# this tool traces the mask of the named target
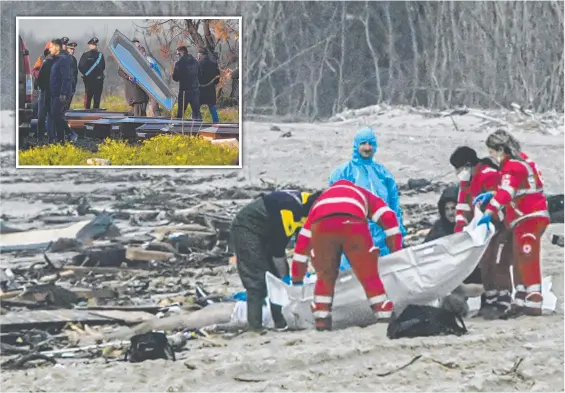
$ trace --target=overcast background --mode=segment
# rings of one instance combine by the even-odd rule
[[[79,42],[78,38],[85,36],[95,36],[102,40],[101,35],[107,31],[110,38],[115,29],[119,30],[127,36],[130,36],[133,32],[133,28],[132,21],[143,24],[143,20],[125,19],[58,19],[19,19],[19,25],[20,33],[26,42],[29,40],[27,36],[33,36],[45,42],[53,38],[69,37],[71,41],[76,41],[78,45],[77,52],[81,52],[87,50],[87,42]]]

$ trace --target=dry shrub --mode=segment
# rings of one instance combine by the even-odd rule
[[[110,160],[111,166],[132,165],[163,166],[188,166],[233,165],[238,162],[239,149],[212,144],[201,137],[177,135],[172,136],[166,135],[160,135],[142,142],[138,145],[131,145],[123,141],[107,139],[98,147],[98,152],[94,153],[77,147],[71,144],[61,145],[52,145],[37,147],[24,151],[20,149],[19,158],[19,165],[70,166],[77,165],[87,165],[87,158],[100,158]]]

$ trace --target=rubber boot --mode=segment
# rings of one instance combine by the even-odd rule
[[[270,308],[273,321],[275,326],[275,330],[280,331],[284,331],[288,329],[288,327],[285,319],[282,313],[282,306],[271,303],[270,304]]]
[[[507,314],[510,308],[511,300],[511,294],[509,290],[490,290],[485,293],[485,302],[479,313],[484,319],[488,320],[492,320],[499,319]]]
[[[264,298],[255,294],[251,292],[247,292],[247,318],[249,329],[250,330],[259,332],[263,330],[262,321],[262,317]]]

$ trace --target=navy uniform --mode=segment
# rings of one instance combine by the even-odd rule
[[[63,44],[63,47],[66,47],[66,51],[69,55],[69,57],[71,68],[72,88],[72,92],[69,103],[71,102],[76,92],[76,88],[78,79],[78,63],[74,55],[75,49],[77,45],[75,42],[68,42],[70,41],[68,37],[63,37],[61,40]]]
[[[291,237],[302,227],[310,209],[320,193],[311,194],[298,191],[275,191],[261,196],[239,210],[230,227],[230,238],[237,260],[237,268],[243,285],[247,292],[247,318],[250,329],[259,331],[262,327],[262,309],[264,300],[267,295],[265,276],[266,272],[270,272],[280,278],[289,275],[289,268],[286,258],[286,247]],[[280,306],[270,304],[272,316],[277,329],[284,329],[286,325]]]
[[[95,36],[88,43],[90,50],[84,53],[81,57],[78,66],[78,70],[81,72],[85,87],[85,92],[84,109],[90,109],[92,100],[94,101],[92,107],[96,109],[100,107],[101,96],[103,89],[105,62],[104,55],[98,51],[97,45],[99,41]]]

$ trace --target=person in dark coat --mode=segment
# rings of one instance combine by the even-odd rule
[[[76,92],[76,88],[78,81],[78,63],[76,57],[74,56],[75,50],[77,43],[73,42],[67,44],[67,51],[69,54],[71,62],[72,80],[72,86],[73,86],[71,98],[71,102]]]
[[[143,117],[147,116],[147,105],[149,98],[145,91],[139,86],[135,77],[130,77],[122,68],[118,68],[118,75],[125,80],[125,90],[126,98],[128,105],[132,107],[133,116],[138,117]]]
[[[207,105],[211,114],[213,122],[216,123],[220,122],[216,106],[216,86],[220,80],[220,71],[217,62],[214,62],[209,56],[206,48],[201,48],[196,59],[199,61],[201,72],[199,79],[200,87],[200,105]]]
[[[265,274],[269,272],[280,278],[289,277],[289,265],[286,258],[286,247],[290,239],[297,231],[301,229],[312,206],[322,192],[310,193],[291,190],[289,191],[276,191],[262,195],[242,208],[237,214],[230,226],[230,241],[236,256],[238,273],[247,292],[247,319],[250,330],[258,331],[262,329],[262,311],[267,292]],[[287,326],[280,306],[270,304],[271,314],[277,330],[285,330]]]
[[[88,41],[89,51],[83,53],[78,64],[78,68],[81,73],[85,87],[84,109],[90,109],[92,102],[92,107],[96,109],[100,107],[101,97],[103,90],[105,63],[104,55],[98,51],[97,45],[99,41],[95,36],[92,39]]]
[[[50,74],[50,94],[51,106],[50,115],[52,119],[51,125],[53,129],[49,134],[55,136],[58,142],[64,143],[65,139],[65,131],[69,129],[68,125],[65,119],[65,113],[68,109],[70,105],[70,98],[72,91],[72,85],[71,64],[67,53],[62,51],[62,43],[60,39],[54,39],[50,48],[50,52],[54,59]]]
[[[36,81],[36,83],[40,91],[38,99],[38,118],[37,129],[39,137],[43,137],[47,130],[49,140],[55,140],[55,135],[51,134],[53,130],[51,124],[52,120],[50,114],[49,116],[51,106],[50,83],[50,77],[51,69],[54,63],[54,59],[50,52],[51,43],[49,43],[44,52],[44,59],[40,67]]]
[[[200,98],[199,81],[201,72],[199,63],[192,55],[188,54],[188,50],[186,46],[177,47],[176,53],[179,59],[175,64],[172,77],[174,81],[179,82],[179,89],[177,103],[178,107],[177,112],[177,118],[183,118],[189,103],[192,110],[192,119],[201,119],[200,108]]]
[[[455,233],[456,215],[456,209],[459,191],[459,186],[448,186],[442,193],[437,205],[440,219],[435,222],[432,228],[426,237],[424,243],[432,241]],[[473,283],[480,284],[482,283],[480,266],[478,266],[464,281],[464,283]]]
[[[432,228],[425,238],[424,242],[428,242],[455,233],[455,228],[456,208],[459,189],[457,186],[448,186],[442,193],[437,203],[440,219],[435,222]]]

